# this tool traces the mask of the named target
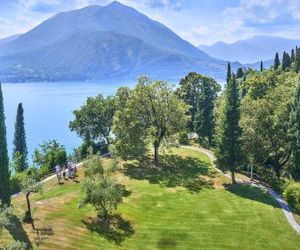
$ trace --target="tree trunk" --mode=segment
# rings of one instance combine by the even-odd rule
[[[27,206],[29,218],[27,219],[32,220],[31,207],[29,197],[30,193],[26,193],[26,196]]]
[[[234,171],[231,171],[231,174],[232,184],[236,184],[235,173]]]
[[[154,144],[154,160],[156,164],[159,162],[159,155],[158,154],[159,144],[160,143],[156,142]]]

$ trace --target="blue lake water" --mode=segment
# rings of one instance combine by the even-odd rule
[[[72,111],[79,108],[85,101],[88,96],[95,96],[99,94],[108,95],[113,95],[119,86],[127,86],[132,87],[135,83],[113,82],[78,82],[32,83],[10,83],[8,84],[2,83],[6,119],[8,147],[10,156],[11,156],[14,127],[16,116],[17,105],[21,102],[23,103],[25,120],[25,125],[29,155],[29,161],[35,148],[45,140],[56,139],[66,147],[68,153],[71,153],[73,149],[81,144],[81,140],[75,133],[70,131],[68,127],[69,123],[74,117]]]

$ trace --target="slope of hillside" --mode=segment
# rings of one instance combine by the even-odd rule
[[[118,78],[131,76],[135,78],[140,74],[145,74],[155,77],[172,79],[181,77],[189,71],[198,71],[204,74],[216,77],[220,79],[225,77],[226,63],[209,56],[181,38],[165,26],[151,19],[132,8],[121,4],[116,1],[106,6],[90,6],[77,10],[57,14],[26,33],[0,44],[0,68],[3,78],[7,81],[62,80],[105,79],[107,77]]]
[[[20,217],[15,219],[16,227],[4,232],[0,245],[12,239],[22,239],[32,246],[37,246],[41,249],[238,249],[297,249],[300,243],[300,239],[287,222],[276,202],[267,194],[254,187],[239,185],[233,186],[223,177],[217,176],[207,157],[196,151],[188,149],[174,149],[172,154],[167,154],[161,157],[163,166],[161,170],[148,164],[140,166],[137,162],[127,162],[118,175],[118,181],[126,185],[128,195],[113,217],[113,224],[106,228],[97,218],[94,208],[90,205],[79,210],[78,205],[83,196],[80,183],[67,181],[62,185],[58,185],[55,179],[45,184],[43,194],[33,194],[32,203],[35,229],[29,224],[22,223],[20,219],[26,205],[24,195],[18,197],[13,200],[15,211]],[[83,179],[82,169],[80,169],[79,180]]]
[[[279,37],[265,36],[255,36],[248,39],[238,41],[234,43],[230,44],[222,42],[218,42],[210,46],[201,45],[200,44],[198,48],[207,53],[211,56],[222,60],[237,61],[244,63],[254,63],[262,60],[265,61],[274,58],[275,53],[278,52],[282,55],[283,51],[289,51],[293,48],[300,44],[300,40],[283,38]]]

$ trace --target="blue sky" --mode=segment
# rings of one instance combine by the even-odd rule
[[[259,35],[263,34],[300,39],[300,0],[119,0],[119,2],[133,7],[151,18],[161,22],[166,25],[182,37],[195,45],[204,44],[211,44],[218,41],[232,42],[250,37],[254,35]],[[109,0],[0,0],[0,39],[14,34],[26,32],[44,20],[61,11],[66,11],[83,7],[93,4],[105,5],[112,1]]]

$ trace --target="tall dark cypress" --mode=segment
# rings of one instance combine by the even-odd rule
[[[277,70],[279,68],[280,64],[279,54],[277,53],[276,52],[274,63],[274,69]]]
[[[262,73],[264,68],[263,67],[263,61],[261,61],[260,66],[260,70]]]
[[[24,122],[24,112],[23,107],[21,102],[18,106],[17,113],[15,127],[14,139],[13,144],[14,144],[13,157],[16,157],[18,154],[20,158],[18,163],[19,165],[16,170],[20,172],[24,171],[27,167],[27,151],[26,138]]]
[[[287,66],[286,63],[286,52],[284,51],[282,59],[282,70],[286,71],[285,70]]]
[[[2,87],[0,82],[0,201],[1,199],[4,204],[10,205],[11,200],[10,193],[10,179],[9,164],[7,146],[5,121],[4,108],[3,100]]]
[[[294,163],[296,169],[300,169],[300,81],[299,79],[295,92],[293,100],[291,107],[290,118],[291,146]],[[298,174],[300,177],[300,172]]]
[[[295,57],[295,67],[297,74],[300,70],[300,49],[295,50],[297,51]]]
[[[226,82],[228,83],[231,77],[232,73],[231,69],[231,65],[228,61],[227,69],[227,73]]]
[[[225,95],[225,102],[223,112],[219,119],[223,119],[219,122],[219,126],[217,137],[217,148],[216,152],[218,165],[222,167],[231,172],[232,182],[235,183],[235,174],[238,167],[241,162],[240,139],[241,133],[241,129],[239,125],[240,115],[240,101],[239,96],[238,83],[233,75],[226,86]]]
[[[291,62],[294,62],[295,60],[295,52],[293,48],[291,51]]]
[[[290,53],[286,53],[286,67],[289,68],[290,68],[291,64],[291,58],[289,54]]]

